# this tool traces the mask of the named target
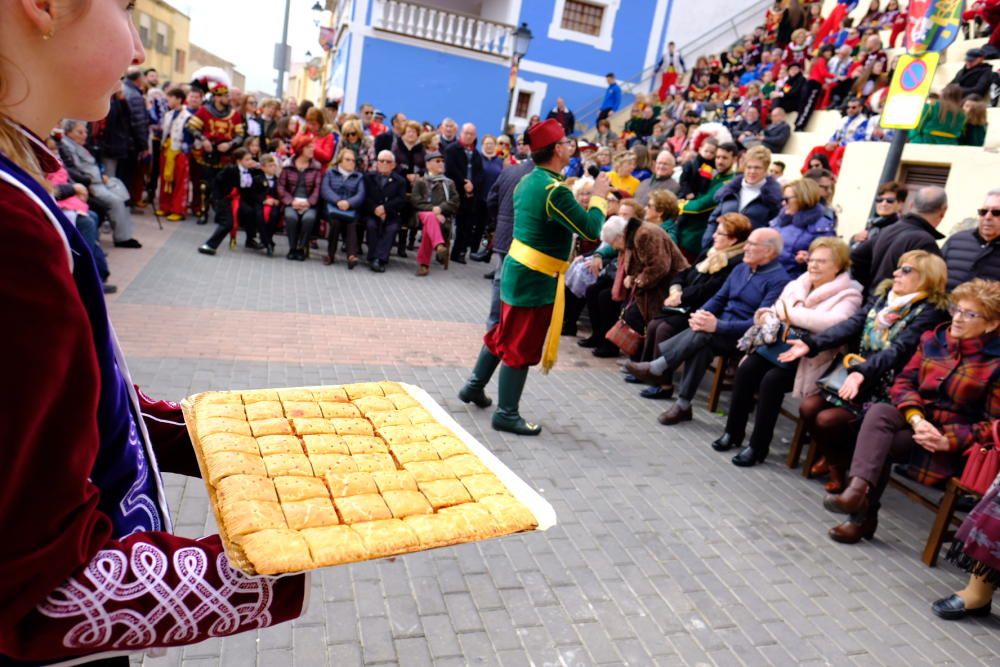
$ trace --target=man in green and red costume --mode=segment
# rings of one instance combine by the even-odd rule
[[[502,269],[500,322],[485,335],[484,344],[472,373],[459,395],[460,400],[485,408],[493,403],[483,390],[500,364],[498,407],[492,418],[493,429],[524,435],[537,435],[542,431],[540,426],[526,422],[519,414],[519,405],[529,368],[541,362],[546,373],[555,363],[563,317],[564,279],[572,250],[574,233],[590,241],[598,238],[605,219],[606,196],[610,189],[606,174],[598,175],[587,210],[580,206],[570,189],[564,186],[562,173],[576,149],[574,141],[566,137],[562,126],[555,119],[549,119],[528,130],[527,139],[536,167],[521,180],[514,191],[514,219],[513,242]]]

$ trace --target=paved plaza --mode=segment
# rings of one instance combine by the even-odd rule
[[[152,667],[422,665],[582,666],[597,665],[1000,665],[1000,616],[949,624],[931,615],[930,602],[961,586],[965,577],[947,562],[930,570],[919,559],[933,516],[898,493],[889,490],[876,539],[854,546],[834,544],[825,533],[838,519],[821,508],[822,485],[783,465],[792,425],[781,419],[768,464],[745,471],[708,446],[722,431],[723,417],[707,413],[703,395],[695,404],[695,422],[667,428],[654,418],[668,403],[639,399],[636,386],[624,384],[613,360],[596,359],[564,338],[560,363],[549,377],[532,372],[521,408],[526,417],[545,425],[543,436],[533,439],[500,434],[489,428],[490,412],[463,405],[455,396],[479,348],[490,295],[482,264],[433,268],[429,278],[415,278],[415,261],[393,259],[386,274],[375,275],[362,265],[350,272],[343,261],[325,268],[316,255],[304,264],[283,259],[284,237],[277,239],[281,258],[223,249],[213,258],[195,253],[210,228],[175,222],[160,231],[150,214],[135,218],[142,250],[109,250],[113,282],[120,286],[109,307],[135,379],[151,396],[176,400],[203,390],[313,385],[388,379],[418,384],[555,507],[559,524],[547,531],[315,572],[308,612],[293,623],[134,661]],[[215,531],[202,480],[165,476],[177,532],[193,538]]]

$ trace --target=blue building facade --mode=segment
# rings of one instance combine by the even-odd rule
[[[521,131],[534,113],[544,117],[561,96],[577,116],[578,130],[593,124],[606,85],[605,74],[614,72],[624,88],[623,104],[628,104],[633,92],[649,90],[653,85],[651,73],[665,46],[674,0],[340,0],[334,11],[336,42],[329,83],[330,96],[342,95],[344,109],[352,111],[368,101],[388,115],[400,110],[411,118],[436,124],[444,117],[476,124],[481,134],[500,131],[509,108],[511,122]],[[534,36],[516,74],[512,73],[512,31],[523,22]],[[508,83],[513,79],[516,85],[511,96]]]

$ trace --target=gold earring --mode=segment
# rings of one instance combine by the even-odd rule
[[[52,37],[54,33],[54,31],[50,31],[49,33],[43,35],[42,38],[45,41],[49,41]]]

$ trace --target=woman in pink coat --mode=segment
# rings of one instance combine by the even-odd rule
[[[806,332],[820,332],[850,317],[862,304],[862,286],[849,277],[849,248],[843,240],[833,237],[820,237],[810,245],[806,272],[787,285],[774,306],[757,311],[754,327],[747,334],[749,352],[737,371],[725,433],[713,443],[713,449],[723,451],[742,444],[748,420],[757,394],[754,428],[749,442],[732,460],[736,466],[749,467],[765,460],[784,396],[791,390],[799,398],[816,392],[816,382],[836,354],[836,349],[791,365],[777,361],[781,345],[760,345],[760,332],[778,330],[778,323],[794,338]]]

